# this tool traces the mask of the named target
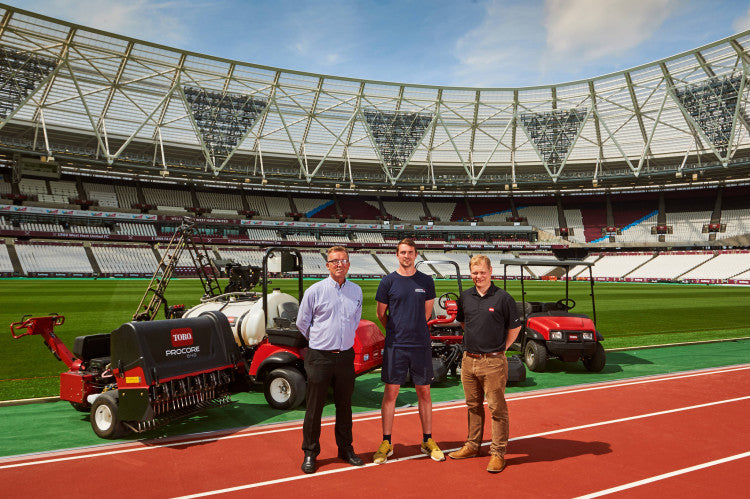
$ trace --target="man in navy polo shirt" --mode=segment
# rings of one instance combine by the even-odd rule
[[[483,255],[474,255],[470,261],[471,277],[476,286],[461,292],[456,319],[464,329],[463,343],[464,349],[461,371],[461,377],[468,409],[468,438],[462,448],[448,455],[453,459],[463,459],[477,456],[482,442],[485,415],[484,406],[485,394],[492,421],[492,440],[487,472],[500,473],[505,467],[505,455],[509,434],[509,416],[504,394],[508,373],[508,364],[505,352],[515,340],[521,328],[515,301],[508,293],[494,285],[491,280],[492,270],[489,258]]]
[[[403,239],[397,246],[398,269],[381,280],[376,295],[378,318],[387,331],[381,378],[385,385],[381,409],[383,440],[373,458],[373,463],[382,464],[394,453],[391,439],[396,401],[400,388],[409,373],[416,389],[419,411],[423,432],[422,453],[427,454],[435,461],[443,461],[445,456],[431,436],[432,410],[430,390],[433,374],[430,338],[427,322],[431,315],[435,294],[433,278],[416,270],[415,263],[417,254],[415,244],[411,239]]]

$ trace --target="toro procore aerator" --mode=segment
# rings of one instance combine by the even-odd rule
[[[54,327],[64,324],[64,315],[28,318],[10,325],[14,339],[29,335],[40,335],[54,355],[70,369],[60,375],[60,398],[69,402],[79,411],[91,411],[91,424],[98,437],[115,438],[129,431],[142,432],[204,409],[228,404],[231,393],[247,389],[245,361],[233,339],[226,317],[217,312],[211,312],[196,318],[127,323],[110,333],[76,337],[72,353],[54,333]]]

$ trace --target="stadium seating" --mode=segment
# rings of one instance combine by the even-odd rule
[[[414,201],[383,201],[383,204],[388,214],[399,220],[417,222],[426,216],[423,208],[420,202]],[[377,206],[376,202],[372,201],[367,201],[374,206]]]
[[[23,178],[18,182],[19,192],[22,194],[30,196],[36,196],[40,194],[48,194],[47,184],[45,180],[27,178]]]
[[[123,234],[141,236],[150,236],[157,237],[155,226],[147,223],[129,223],[124,222],[116,224],[116,232]]]
[[[673,280],[697,266],[713,257],[713,253],[701,252],[681,252],[677,253],[668,253],[660,254],[625,276],[632,279],[642,278],[646,279],[667,280]]]
[[[431,216],[436,218],[442,222],[446,222],[451,220],[456,206],[455,202],[446,203],[442,202],[433,202],[427,201],[426,204],[430,212]]]
[[[333,201],[325,199],[319,198],[293,198],[294,203],[298,212],[306,215],[306,217],[311,217],[316,211],[321,209]]]
[[[248,236],[251,241],[281,241],[282,239],[276,230],[270,229],[252,228],[254,229],[248,229],[247,232]]]
[[[101,270],[102,274],[142,274],[149,275],[154,273],[157,268],[158,263],[152,250],[149,246],[121,245],[92,245],[92,252]]]
[[[681,280],[698,280],[702,279],[717,280],[729,279],[750,270],[750,252],[744,251],[738,252],[721,252],[698,267],[691,270],[681,276]]]
[[[358,242],[366,243],[385,244],[382,234],[374,232],[353,232],[354,239]]]
[[[24,273],[79,273],[92,274],[93,270],[82,245],[44,244],[16,244],[15,248]]]
[[[616,254],[608,253],[601,255],[600,259],[596,261],[593,271],[593,278],[621,278],[628,274],[638,267],[642,265],[654,257],[652,253],[626,253]],[[574,276],[588,277],[588,271],[581,267],[580,271]]]
[[[249,209],[258,213],[259,217],[269,217],[269,207],[267,207],[264,197],[251,195],[245,196]],[[284,213],[288,212],[290,208],[286,199],[283,199],[279,207],[282,211],[274,212],[274,215],[278,215],[279,217],[283,217]]]
[[[9,274],[14,272],[13,266],[7,248],[5,244],[0,244],[0,273],[7,273]]]
[[[85,182],[83,184],[87,200],[95,200],[100,208],[118,208],[119,206],[114,186],[110,184],[104,184]]]
[[[201,208],[211,209],[214,215],[225,214],[227,215],[232,214],[237,215],[237,212],[243,209],[241,194],[212,192],[204,191],[196,191],[196,195]]]
[[[123,208],[130,208],[134,205],[139,203],[137,189],[134,187],[126,185],[115,185],[115,190],[117,198],[118,205]]]
[[[349,258],[351,263],[349,273],[351,275],[370,277],[381,277],[385,275],[385,273],[378,263],[370,253],[361,253],[350,251],[349,254]]]

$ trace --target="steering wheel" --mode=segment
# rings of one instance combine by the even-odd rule
[[[446,292],[441,295],[438,300],[438,304],[441,308],[445,309],[447,300],[450,299],[456,301],[457,301],[459,297],[456,293],[452,292]]]
[[[564,310],[567,311],[572,309],[575,307],[576,303],[572,298],[565,298],[558,300],[556,303],[560,310]]]

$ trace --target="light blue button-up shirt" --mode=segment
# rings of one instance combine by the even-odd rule
[[[306,291],[300,303],[296,324],[301,333],[308,339],[310,348],[320,350],[347,350],[354,345],[355,332],[361,319],[363,295],[360,287],[356,284],[347,280],[341,286],[329,276],[325,279],[314,284]]]

